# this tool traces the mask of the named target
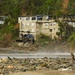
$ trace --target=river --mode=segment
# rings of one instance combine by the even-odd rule
[[[14,58],[12,57],[17,58],[42,58],[46,57],[51,58],[58,58],[56,57],[61,58],[71,58],[71,57],[70,53],[45,53],[41,52],[43,53],[34,53],[22,54],[17,54],[19,53],[15,54],[0,54],[0,58],[8,58],[6,57]],[[75,57],[75,52],[74,55]]]

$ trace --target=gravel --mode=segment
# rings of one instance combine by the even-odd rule
[[[74,61],[69,58],[46,58],[48,57],[42,58],[19,58],[21,59],[16,58],[12,58],[8,57],[9,58],[0,58],[0,75],[2,74],[5,75],[9,75],[10,73],[23,72],[31,71],[44,70],[57,70],[61,71],[65,70],[70,71],[74,71],[75,73],[75,61]]]

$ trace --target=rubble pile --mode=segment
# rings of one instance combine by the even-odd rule
[[[42,58],[19,58],[21,59],[16,58],[12,58],[8,57],[9,58],[0,58],[0,75],[11,75],[11,73],[18,72],[34,71],[39,70],[64,70],[75,71],[75,61],[73,61],[69,58],[46,58],[48,57]]]

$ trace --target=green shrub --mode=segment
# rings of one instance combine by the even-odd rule
[[[37,36],[37,39],[38,43],[42,44],[46,44],[50,42],[52,40],[49,36],[42,34],[41,34]]]

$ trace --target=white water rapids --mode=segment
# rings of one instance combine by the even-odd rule
[[[17,58],[42,58],[46,57],[51,58],[58,58],[56,57],[63,58],[71,58],[71,57],[70,53],[45,53],[41,52],[43,53],[35,53],[23,54],[0,54],[0,58],[8,58],[6,57],[14,58],[12,57]],[[75,57],[75,52],[74,55]]]

